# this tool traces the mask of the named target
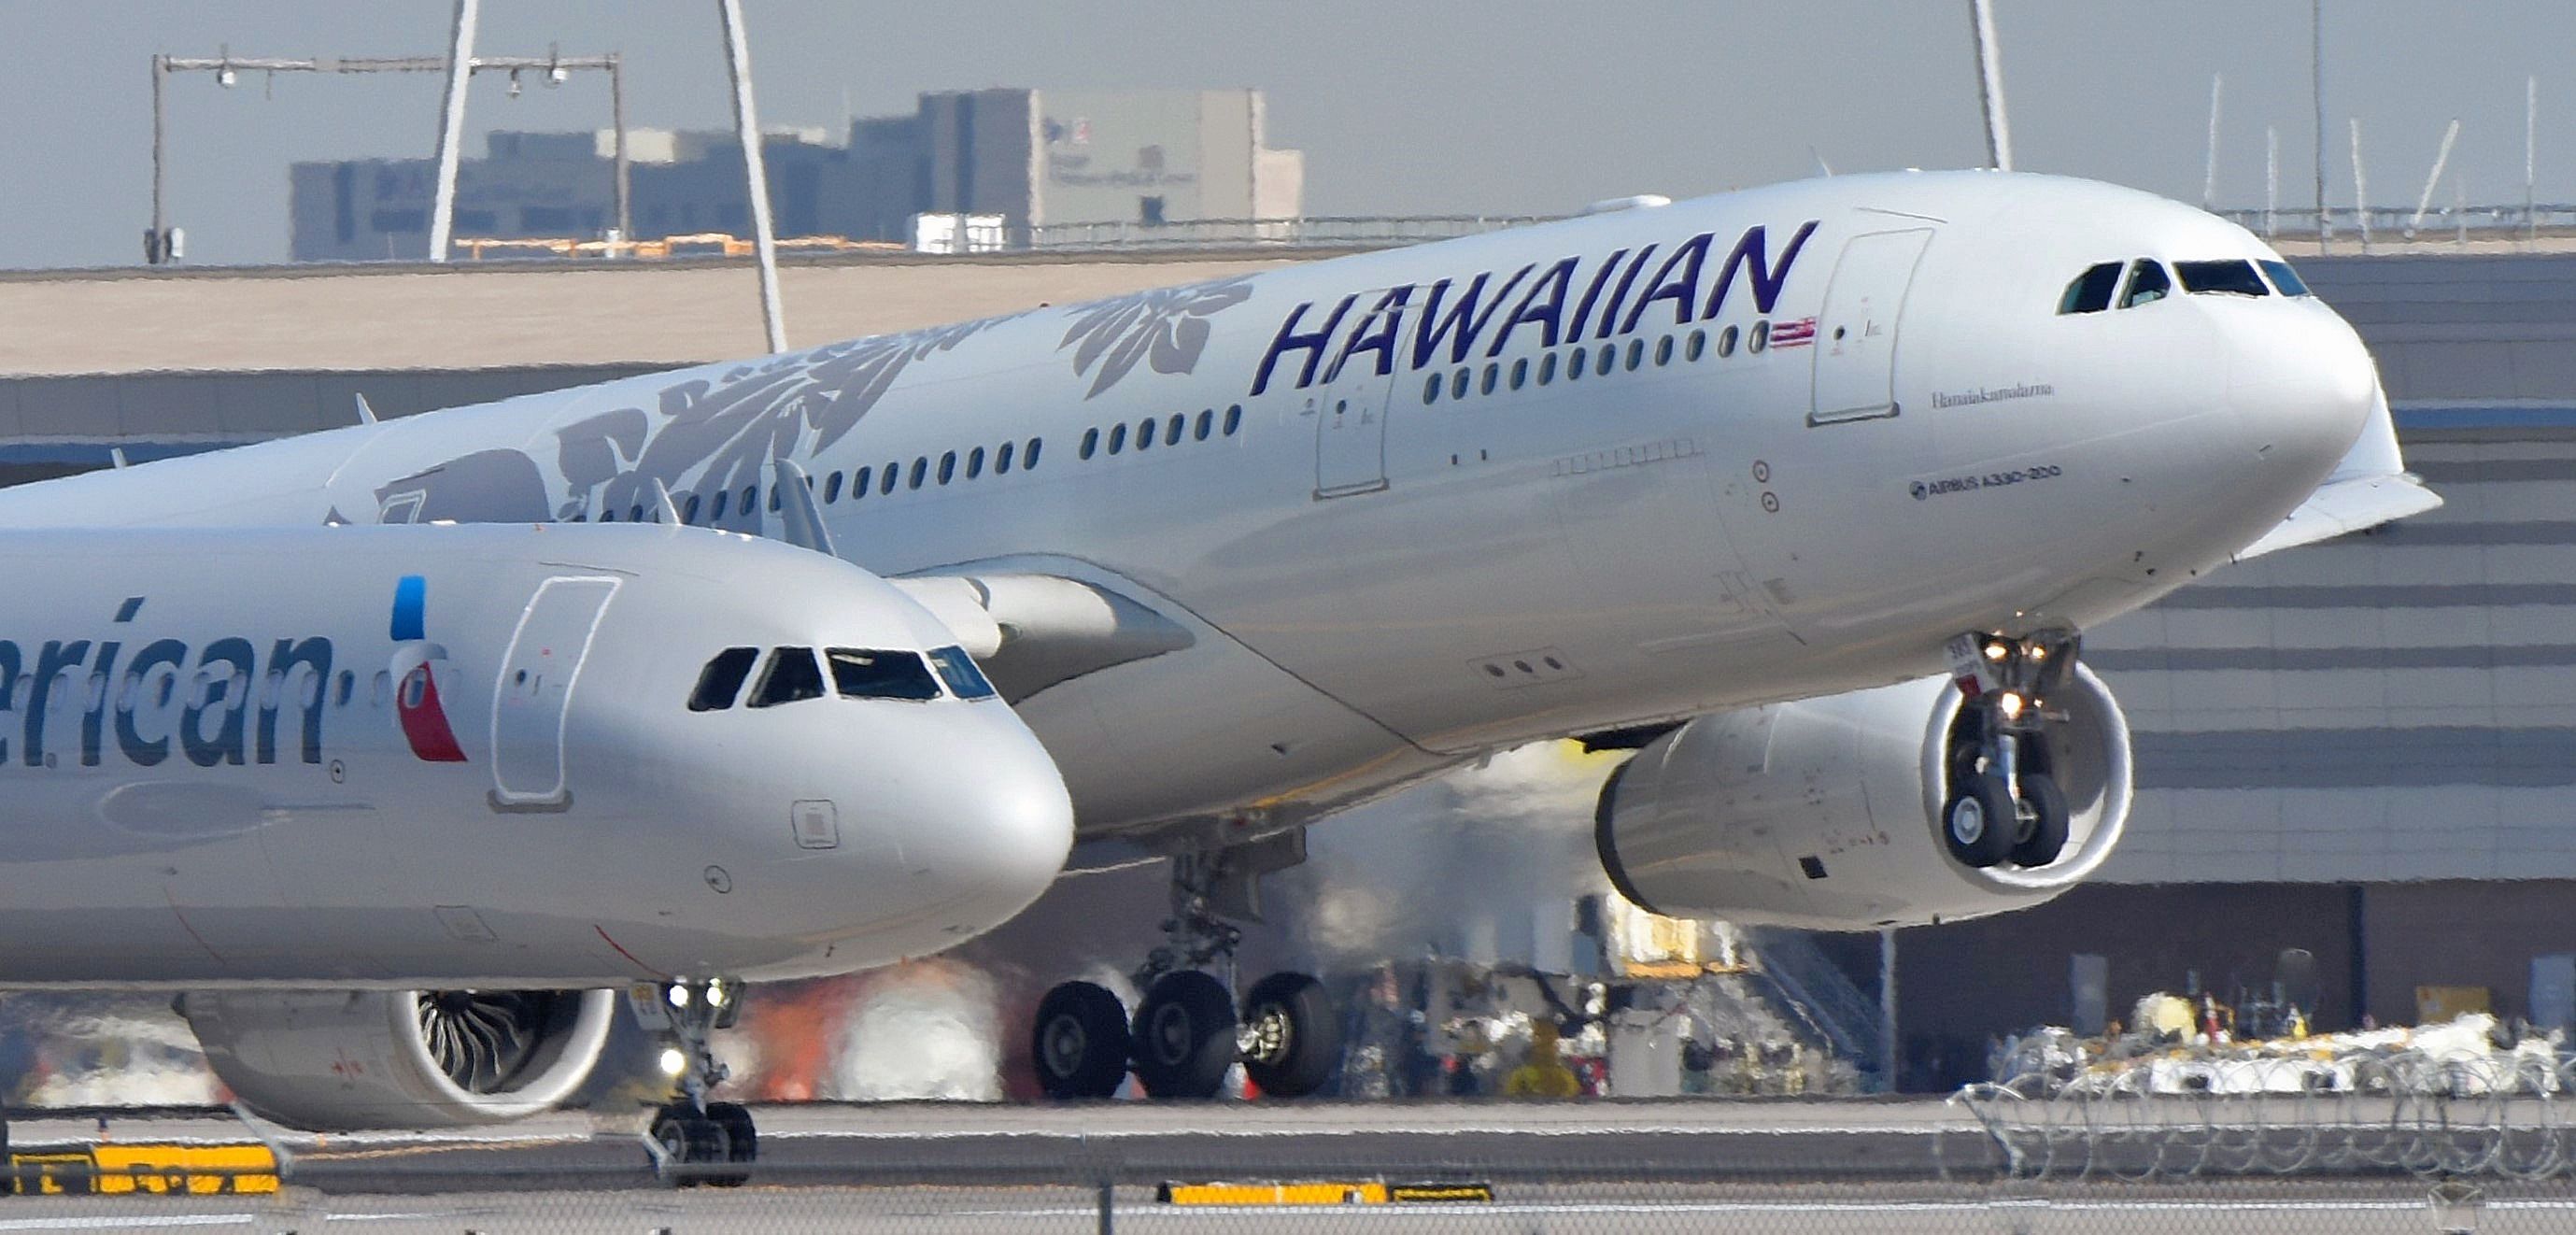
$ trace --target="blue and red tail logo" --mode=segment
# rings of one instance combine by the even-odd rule
[[[425,627],[426,577],[412,574],[398,580],[391,616],[390,635],[396,646],[391,672],[396,684],[396,710],[402,731],[413,753],[420,760],[434,762],[466,762],[466,758],[441,704],[434,666],[446,659],[446,649],[427,640]]]

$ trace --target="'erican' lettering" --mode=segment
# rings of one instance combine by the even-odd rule
[[[40,644],[0,639],[0,712],[20,712],[21,725],[0,724],[0,735],[17,730],[17,749],[0,736],[0,766],[53,767],[62,753],[49,745],[48,721],[75,705],[79,708],[78,759],[81,766],[99,766],[108,752],[111,733],[115,752],[136,766],[156,766],[178,753],[198,767],[277,763],[280,713],[290,707],[300,710],[298,758],[306,764],[322,763],[323,702],[333,670],[333,648],[329,638],[276,638],[263,657],[252,639],[221,637],[194,651],[182,640],[166,638],[147,643],[125,660],[122,640],[47,640]],[[128,599],[115,621],[131,622],[142,600]]]

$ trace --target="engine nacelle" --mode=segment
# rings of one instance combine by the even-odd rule
[[[1622,895],[1660,914],[1832,930],[1862,930],[1964,919],[2038,905],[2084,880],[2112,853],[2126,824],[2132,788],[2130,739],[2124,715],[2099,679],[2079,665],[2073,681],[2046,702],[2066,719],[2045,726],[2046,761],[2069,803],[2069,838],[2056,860],[2037,868],[1971,868],[1952,857],[1941,836],[1941,810],[1951,788],[1948,753],[1963,701],[1954,684],[1940,678],[1697,718],[1648,744],[1605,784],[1596,815],[1596,841],[1605,870]]]
[[[189,994],[179,1003],[218,1078],[251,1110],[278,1123],[314,1131],[469,1126],[526,1117],[557,1106],[587,1077],[604,1048],[620,1000],[616,991],[239,991]]]

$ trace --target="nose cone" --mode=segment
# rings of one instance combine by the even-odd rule
[[[997,703],[956,705],[947,754],[923,791],[915,832],[905,840],[905,851],[915,867],[935,871],[941,885],[958,890],[964,900],[951,911],[957,922],[979,932],[1001,924],[1039,897],[1060,873],[1074,838],[1073,807],[1061,774],[1044,748],[1007,708]]]
[[[2379,392],[2375,363],[2353,328],[2324,304],[2311,301],[2295,305],[2268,305],[2278,311],[2240,323],[2226,334],[2230,409],[2248,447],[2300,498],[2330,474],[2354,444],[2372,415]]]

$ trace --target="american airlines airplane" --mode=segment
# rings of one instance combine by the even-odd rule
[[[692,524],[704,609],[665,638],[626,635],[595,704],[661,744],[708,722],[684,679],[702,667],[726,698],[782,649],[875,648],[929,657],[955,723],[934,738],[879,726],[816,739],[849,744],[832,785],[807,788],[747,732],[713,801],[611,748],[563,764],[576,803],[664,798],[678,820],[836,802],[844,827],[877,819],[887,840],[877,870],[809,868],[847,889],[780,918],[775,949],[674,948],[664,915],[709,897],[728,848],[782,843],[788,832],[708,842],[687,871],[645,893],[587,879],[646,863],[658,843],[526,812],[523,757],[458,740],[498,781],[341,866],[277,843],[230,873],[242,888],[304,887],[333,901],[375,901],[398,872],[463,846],[512,863],[486,887],[428,891],[383,902],[407,926],[355,927],[335,911],[229,920],[252,937],[190,955],[83,957],[1,975],[20,982],[156,984],[231,1030],[217,1065],[262,1049],[293,1077],[262,1102],[288,1121],[346,1122],[316,1043],[288,1029],[313,1001],[395,990],[402,1008],[513,995],[508,1037],[536,1045],[522,1071],[585,1068],[596,1041],[552,1010],[600,998],[579,990],[645,983],[633,1003],[689,1057],[668,1123],[682,1158],[724,1158],[704,1132],[710,997],[777,971],[878,963],[874,944],[813,960],[812,947],[896,901],[874,943],[925,949],[983,928],[1064,846],[1035,805],[1044,779],[1014,714],[1060,771],[1077,836],[1065,870],[1168,861],[1175,913],[1141,965],[1139,1008],[1088,982],[1049,992],[1033,1028],[1048,1092],[1072,1098],[1114,1091],[1132,1070],[1151,1095],[1208,1096],[1237,1061],[1267,1094],[1310,1093],[1330,1077],[1337,1024],[1318,984],[1304,974],[1229,989],[1235,922],[1255,912],[1256,884],[1303,857],[1303,828],[1352,806],[1515,743],[1578,735],[1636,752],[1604,791],[1597,819],[1605,872],[1622,893],[1664,912],[1854,930],[1976,916],[2039,903],[2086,877],[2115,847],[2128,811],[2129,744],[2117,702],[2082,665],[2080,632],[2234,560],[2350,531],[2438,505],[2405,473],[2373,363],[2353,332],[2256,236],[2200,211],[2123,188],[2002,173],[1844,176],[1671,204],[1633,199],[1581,218],[1072,306],[717,364],[0,491],[0,521],[21,529],[507,523],[526,539],[633,530],[615,524]],[[512,1115],[515,1080],[424,1058],[394,1016],[425,1094],[411,1118]],[[506,696],[517,662],[496,616],[487,639],[444,634],[449,672]],[[489,969],[494,937],[573,922],[568,952]],[[877,574],[937,619],[895,624],[881,586],[798,564],[834,554]],[[285,942],[267,931],[354,942],[329,965],[254,962]],[[384,603],[376,577],[279,600],[337,612]],[[947,913],[946,863],[991,862],[989,891]],[[206,813],[292,805],[212,774]],[[149,878],[101,899],[97,918],[163,908]],[[104,641],[107,599],[51,604]],[[646,944],[601,954],[579,924],[613,923]],[[884,633],[830,625],[863,591]],[[937,836],[928,887],[909,890],[915,844]],[[970,656],[1008,706],[947,699],[978,682]],[[11,900],[11,922],[46,921],[53,897]],[[183,533],[213,556],[242,532]]]

